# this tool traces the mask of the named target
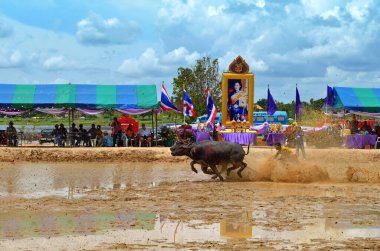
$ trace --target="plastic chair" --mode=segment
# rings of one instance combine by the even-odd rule
[[[377,137],[377,139],[375,143],[375,147],[373,148],[377,149],[377,146],[380,142],[380,137]]]

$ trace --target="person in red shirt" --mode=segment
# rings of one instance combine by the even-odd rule
[[[375,132],[378,138],[379,136],[380,138],[380,126],[378,123],[375,127]]]

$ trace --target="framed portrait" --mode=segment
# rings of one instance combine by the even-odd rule
[[[246,126],[253,126],[253,112],[254,84],[254,74],[250,73],[245,74],[227,73],[223,73],[222,78],[222,125],[227,127],[232,126],[234,121],[246,121]]]

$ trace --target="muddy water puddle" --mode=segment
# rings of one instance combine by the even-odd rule
[[[377,220],[366,225],[359,224],[349,220],[345,221],[337,220],[331,215],[325,218],[317,218],[301,221],[304,226],[300,229],[287,230],[250,223],[254,218],[264,220],[270,216],[264,211],[258,210],[254,212],[241,212],[232,217],[213,223],[198,220],[182,221],[169,220],[167,216],[148,212],[129,212],[125,211],[109,212],[105,211],[89,212],[63,212],[35,213],[13,212],[0,215],[0,247],[16,249],[41,249],[48,239],[55,249],[63,249],[70,250],[82,247],[89,249],[128,248],[150,250],[175,250],[179,248],[185,250],[192,250],[196,247],[207,247],[212,250],[219,250],[226,246],[244,243],[246,247],[253,246],[259,243],[265,243],[266,247],[281,249],[296,249],[314,245],[320,247],[327,243],[358,239],[380,239],[380,213],[376,213]],[[370,214],[374,212],[366,212]]]
[[[115,163],[111,164],[95,163],[76,164],[26,163],[4,164],[0,166],[0,250],[105,250],[109,249],[146,250],[215,250],[310,249],[324,248],[328,250],[339,249],[380,249],[380,183],[355,183],[326,181],[307,183],[255,182],[245,180],[238,182],[233,178],[227,182],[212,181],[210,177],[200,173],[196,174],[191,171],[188,162],[175,163]]]
[[[2,174],[0,177],[0,196],[5,197],[14,196],[28,198],[37,198],[51,196],[56,196],[65,197],[69,199],[92,198],[94,195],[88,195],[87,192],[97,190],[108,190],[113,189],[118,190],[127,189],[128,187],[139,186],[152,187],[157,186],[162,182],[175,182],[188,180],[195,181],[209,178],[202,174],[196,175],[191,172],[188,164],[174,165],[169,163],[161,164],[129,163],[125,164],[87,163],[72,163],[68,164],[56,163],[17,163],[15,164],[1,164],[0,169]],[[99,199],[108,199],[105,197],[99,197]]]

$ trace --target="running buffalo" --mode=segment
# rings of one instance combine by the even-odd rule
[[[243,162],[244,158],[249,152],[249,145],[247,153],[243,150],[242,146],[236,143],[229,142],[209,141],[203,141],[195,143],[187,141],[178,141],[170,148],[172,156],[189,156],[192,160],[191,164],[191,168],[194,172],[198,171],[194,168],[194,164],[200,164],[204,173],[211,174],[215,174],[222,181],[224,180],[216,166],[220,164],[225,165],[232,162],[232,167],[227,168],[227,176],[233,170],[239,168],[237,174],[242,178],[241,172],[246,168],[247,164]],[[207,171],[209,165],[212,171],[212,172]]]

